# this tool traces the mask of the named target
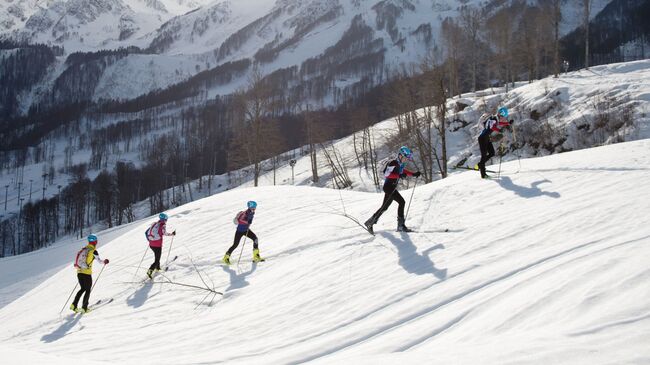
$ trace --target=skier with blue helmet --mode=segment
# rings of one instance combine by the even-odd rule
[[[150,248],[154,254],[154,260],[147,272],[147,275],[150,279],[153,278],[153,273],[161,270],[160,265],[160,260],[162,252],[163,238],[165,236],[176,236],[176,231],[167,234],[166,227],[166,223],[168,219],[168,215],[165,213],[159,213],[159,220],[150,226],[145,233]]]
[[[97,261],[106,265],[109,263],[109,259],[101,259],[96,248],[98,241],[96,234],[90,234],[87,238],[88,244],[79,251],[76,256],[74,266],[77,271],[77,276],[80,288],[70,306],[70,309],[75,312],[82,313],[88,313],[89,311],[88,305],[92,286],[92,266],[94,261]],[[79,301],[82,295],[84,295],[81,309],[78,306]]]
[[[257,202],[253,201],[247,201],[247,210],[238,212],[233,222],[238,225],[237,226],[232,246],[227,251],[222,260],[223,264],[230,265],[230,257],[233,251],[236,249],[240,242],[242,237],[246,236],[253,241],[253,262],[265,261],[265,259],[260,256],[258,240],[257,236],[250,230],[250,226],[252,223],[257,206]]]
[[[402,146],[399,150],[396,158],[387,163],[384,169],[385,180],[383,185],[384,197],[382,205],[364,224],[370,233],[374,234],[373,224],[376,224],[381,215],[385,212],[393,201],[398,203],[397,231],[410,232],[411,230],[405,226],[405,219],[404,214],[405,200],[397,190],[399,179],[408,176],[413,176],[418,177],[422,174],[419,171],[413,172],[405,168],[407,160],[412,160],[412,152],[408,147]]]
[[[481,154],[481,158],[475,169],[480,170],[481,178],[489,178],[486,172],[485,163],[496,154],[490,139],[490,135],[494,132],[500,133],[503,128],[509,127],[513,122],[512,118],[508,123],[507,118],[509,114],[507,107],[502,107],[498,109],[497,114],[488,116],[487,118],[481,118],[480,125],[482,129],[478,138],[478,141]]]

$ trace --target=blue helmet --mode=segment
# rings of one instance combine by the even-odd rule
[[[509,113],[507,108],[506,107],[502,107],[498,109],[498,115],[503,117],[506,118],[508,117]]]
[[[94,234],[90,234],[87,238],[88,242],[91,243],[96,243],[98,239],[96,235]]]
[[[412,152],[408,147],[404,146],[402,146],[399,150],[399,154],[407,158],[408,159],[412,159]]]
[[[160,213],[159,215],[159,219],[161,220],[165,220],[165,222],[168,218],[168,215],[164,213]]]
[[[250,209],[256,209],[257,205],[258,204],[254,201],[248,201],[247,203],[247,207]]]

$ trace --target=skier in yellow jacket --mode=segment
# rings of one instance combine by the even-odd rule
[[[83,313],[87,313],[90,294],[92,286],[92,265],[95,260],[105,265],[109,263],[108,259],[103,260],[99,257],[99,253],[96,249],[97,241],[97,236],[91,233],[88,237],[88,245],[81,249],[77,254],[74,265],[77,270],[78,281],[81,288],[77,293],[73,302],[69,308],[73,311]],[[82,308],[78,308],[78,303],[81,297],[85,292]]]

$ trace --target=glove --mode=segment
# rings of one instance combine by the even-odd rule
[[[173,231],[172,234],[174,237],[176,235],[176,231]]]
[[[109,263],[109,260],[108,259],[104,259],[104,261],[103,261],[105,265]]]
[[[400,176],[400,178],[404,178],[408,175],[406,173],[402,173],[398,176]]]
[[[509,122],[509,124],[513,124],[514,123],[514,119],[510,119]]]
[[[417,178],[421,176],[421,172],[420,171],[416,171],[418,172],[413,173],[413,176]]]

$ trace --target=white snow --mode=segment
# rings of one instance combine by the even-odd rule
[[[381,204],[381,194],[286,186],[235,189],[170,210],[169,228],[178,231],[173,243],[167,239],[163,259],[171,246],[173,255],[180,255],[165,276],[176,282],[204,286],[199,271],[207,285],[225,293],[208,306],[202,291],[169,284],[129,284],[144,252],[143,268],[153,260],[142,234],[152,219],[143,220],[113,235],[99,231],[101,256],[110,259],[90,299],[114,298],[113,302],[86,316],[57,315],[77,280],[71,262],[80,244],[54,246],[70,265],[51,274],[30,291],[0,309],[0,353],[7,364],[55,361],[176,364],[223,363],[329,363],[372,364],[382,363],[527,364],[549,363],[596,364],[648,363],[650,359],[650,267],[646,264],[650,248],[650,204],[650,140],[642,140],[502,164],[502,178],[490,181],[480,180],[475,172],[466,172],[402,193],[407,199],[414,193],[407,224],[419,232],[407,234],[395,232],[396,207],[392,205],[376,226],[377,236],[373,238],[349,219],[334,214],[341,210],[363,221]],[[233,216],[251,198],[260,203],[251,229],[260,237],[260,249],[267,263],[251,264],[251,241],[244,246],[241,264],[225,267],[216,265],[234,236]],[[51,249],[0,261],[0,289],[17,281],[8,274],[18,265],[37,276],[53,255]],[[139,270],[136,280],[143,278],[144,269]],[[102,265],[95,265],[95,280]]]

